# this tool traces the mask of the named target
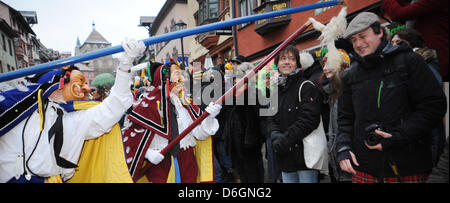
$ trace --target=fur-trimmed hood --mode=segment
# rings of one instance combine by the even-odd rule
[[[436,60],[438,59],[437,51],[436,50],[425,47],[424,48],[420,48],[415,50],[415,54],[416,53],[420,55],[424,58],[425,61]]]

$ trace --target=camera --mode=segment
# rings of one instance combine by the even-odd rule
[[[366,143],[370,146],[374,146],[381,142],[381,140],[384,138],[376,133],[375,134],[375,130],[379,130],[384,131],[382,127],[380,125],[376,124],[371,124],[365,128],[365,133],[366,131],[367,135],[365,139]]]

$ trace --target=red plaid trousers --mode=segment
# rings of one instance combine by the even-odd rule
[[[401,176],[400,178],[400,182],[397,177],[389,177],[381,178],[375,177],[367,173],[359,171],[356,171],[356,175],[352,175],[352,182],[355,183],[423,183],[427,180],[428,174],[429,173],[413,174],[415,175],[405,176]]]

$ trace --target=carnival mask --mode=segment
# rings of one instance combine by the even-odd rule
[[[176,65],[172,65],[170,68],[170,92],[177,95],[185,89],[184,84],[185,80],[186,81],[184,77],[181,69]]]
[[[77,70],[72,70],[70,76],[70,82],[64,85],[63,90],[63,97],[65,101],[78,100],[86,100],[87,93],[91,92],[91,89],[88,84],[84,76],[81,72]]]

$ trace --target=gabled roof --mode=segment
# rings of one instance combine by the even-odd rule
[[[155,35],[160,26],[162,22],[169,12],[175,5],[176,3],[187,4],[187,0],[167,0],[165,4],[163,6],[154,20],[150,31],[153,37],[153,35]]]
[[[20,24],[27,32],[33,34],[31,35],[36,35],[28,23],[22,15],[22,14],[13,8],[1,1],[0,2],[0,3],[8,7],[11,17],[15,18],[17,20],[18,24]]]
[[[1,30],[9,37],[13,38],[18,36],[17,34],[8,24],[3,18],[0,18],[0,30]]]
[[[94,29],[96,28],[94,28],[88,37],[85,41],[84,44],[88,43],[101,44],[109,44],[111,43],[107,41],[99,32]]]

